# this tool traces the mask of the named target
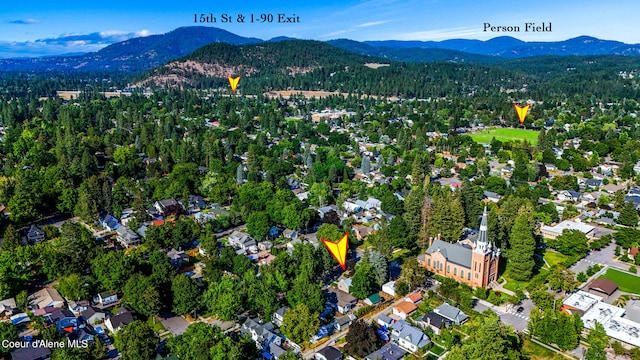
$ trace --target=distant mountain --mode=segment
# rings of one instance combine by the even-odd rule
[[[626,44],[618,41],[602,40],[587,36],[582,36],[562,41],[552,42],[526,42],[507,36],[502,36],[485,41],[460,39],[445,40],[440,42],[430,41],[366,41],[362,43],[376,47],[399,49],[420,48],[456,50],[469,53],[507,58],[518,58],[548,55],[566,56],[571,55],[579,56],[592,55],[640,55],[640,44]]]
[[[0,70],[39,71],[65,70],[137,72],[154,68],[176,58],[184,56],[205,45],[216,42],[222,42],[232,44],[246,44],[262,42],[262,40],[255,38],[246,38],[218,28],[194,26],[195,27],[182,27],[165,34],[135,38],[110,45],[99,51],[76,56],[65,56],[34,58],[0,59]]]
[[[410,62],[440,62],[438,61],[459,62],[494,63],[502,60],[497,57],[470,53],[455,50],[436,48],[406,47],[412,45],[402,42],[398,48],[369,45],[369,42],[361,42],[345,39],[330,40],[328,44],[359,54],[383,58],[397,61]]]

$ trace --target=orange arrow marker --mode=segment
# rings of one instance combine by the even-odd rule
[[[518,104],[514,103],[514,106],[518,115],[519,120],[521,125],[523,125],[527,113],[530,107],[530,104],[527,105],[523,107],[520,107]]]
[[[321,239],[323,243],[329,251],[338,262],[344,271],[346,268],[346,257],[348,246],[348,233],[347,231],[338,242],[333,242],[325,239]]]
[[[231,76],[228,76],[228,78],[232,91],[233,94],[235,91],[241,76],[237,76],[236,78],[232,78]]]

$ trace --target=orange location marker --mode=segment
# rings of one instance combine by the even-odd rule
[[[232,91],[233,94],[235,91],[241,76],[238,76],[235,78],[230,77],[232,76],[228,76],[228,80],[230,84]]]
[[[524,123],[524,121],[527,113],[530,107],[530,104],[527,105],[523,107],[520,107],[518,104],[514,103],[514,106],[516,110],[520,123],[522,126]]]
[[[343,270],[346,270],[346,257],[348,246],[348,233],[347,231],[338,242],[333,242],[325,239],[321,239],[323,243],[336,260],[339,263]]]

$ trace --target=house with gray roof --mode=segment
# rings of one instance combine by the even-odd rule
[[[408,352],[401,348],[397,345],[393,343],[389,342],[382,347],[378,350],[366,356],[364,360],[399,360],[403,358]]]
[[[283,321],[284,315],[288,310],[289,308],[286,306],[284,306],[275,311],[272,316],[272,322],[277,326],[281,326]]]
[[[460,325],[466,322],[470,317],[457,308],[450,305],[446,303],[444,303],[433,310],[434,313],[439,315],[448,320],[452,323],[456,325]]]
[[[409,323],[403,320],[399,320],[391,325],[391,340],[393,341],[401,347],[411,352],[414,352],[426,346],[431,342],[428,336],[419,329],[410,325]]]
[[[122,225],[117,228],[116,231],[117,236],[116,237],[118,242],[125,248],[132,246],[139,245],[141,241],[139,235],[135,232],[126,226]]]

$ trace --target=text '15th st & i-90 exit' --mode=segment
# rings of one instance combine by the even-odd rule
[[[295,14],[277,13],[271,14],[273,13],[247,14],[233,14],[223,13],[216,15],[212,13],[194,13],[194,23],[300,23],[300,16]]]

